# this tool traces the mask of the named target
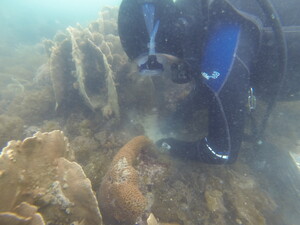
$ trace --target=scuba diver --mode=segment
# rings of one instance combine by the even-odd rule
[[[180,120],[188,115],[190,109],[201,105],[198,99],[203,99],[209,111],[208,135],[199,141],[190,142],[169,138],[162,139],[157,142],[157,146],[169,149],[172,155],[186,159],[191,159],[210,164],[223,164],[235,162],[244,137],[245,120],[248,113],[255,109],[257,92],[263,92],[270,96],[266,113],[262,120],[261,128],[255,131],[256,141],[261,141],[268,117],[278,98],[279,90],[285,90],[287,96],[292,95],[297,87],[286,87],[287,66],[292,67],[294,62],[287,63],[287,47],[298,45],[299,29],[295,24],[300,7],[296,0],[283,1],[279,0],[247,0],[142,0],[123,0],[119,8],[118,26],[121,43],[128,57],[136,63],[140,74],[153,76],[162,74],[166,70],[170,70],[172,82],[181,84],[189,82],[193,82],[193,90],[186,99],[178,108],[170,120],[169,126],[171,130],[173,121]],[[292,57],[299,57],[298,50]],[[287,40],[294,44],[287,45]],[[286,34],[292,34],[290,39]]]

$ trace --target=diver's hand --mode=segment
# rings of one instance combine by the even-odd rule
[[[170,152],[170,154],[176,157],[187,159],[196,159],[198,155],[198,153],[197,142],[190,142],[182,141],[177,139],[171,138],[165,138],[158,140],[156,143],[156,145],[161,151],[166,152]]]
[[[192,78],[191,76],[192,72],[190,67],[188,63],[183,61],[179,63],[173,63],[171,66],[171,78],[174,83],[182,84],[190,82]]]
[[[176,139],[172,138],[164,138],[159,140],[155,143],[156,145],[160,150],[164,152],[168,152],[172,150],[172,148],[173,150],[175,145],[176,147]]]

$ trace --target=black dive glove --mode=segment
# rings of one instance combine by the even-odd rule
[[[161,139],[156,142],[156,146],[163,151],[171,152],[170,153],[171,155],[175,157],[182,158],[180,159],[199,160],[200,154],[198,148],[198,142],[188,142],[179,140],[172,138],[163,138],[165,139]]]
[[[156,142],[156,146],[163,151],[171,152],[169,153],[174,157],[186,160],[193,160],[205,163],[214,164],[225,164],[232,163],[235,161],[229,160],[225,157],[220,157],[220,154],[216,153],[211,146],[208,145],[207,140],[208,139],[204,138],[202,140],[194,142],[188,142],[179,140],[172,138],[164,138]]]
[[[187,62],[183,61],[176,63],[171,64],[171,78],[174,83],[182,84],[190,82],[192,78],[192,72],[193,72],[191,67]]]

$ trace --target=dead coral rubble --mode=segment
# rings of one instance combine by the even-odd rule
[[[103,179],[98,193],[98,197],[101,211],[104,215],[104,219],[110,222],[115,221],[125,224],[133,224],[136,220],[143,212],[146,206],[146,199],[140,191],[138,187],[138,172],[132,167],[138,155],[142,149],[150,148],[152,146],[152,142],[144,136],[139,136],[134,138],[125,145],[120,150],[114,158],[108,171]]]
[[[176,223],[161,223],[156,220],[155,216],[151,213],[148,218],[147,221],[147,225],[180,225]]]
[[[14,214],[18,205],[23,204],[30,204],[37,207],[39,212],[43,217],[47,224],[69,224],[73,222],[77,222],[83,225],[98,225],[102,224],[102,220],[97,201],[95,196],[92,190],[90,181],[85,175],[80,165],[75,162],[68,161],[74,159],[73,153],[69,146],[68,140],[61,131],[57,130],[49,133],[36,133],[33,137],[27,138],[23,141],[10,141],[7,147],[4,148],[0,156],[0,211],[3,216]],[[27,217],[33,218],[31,215]]]

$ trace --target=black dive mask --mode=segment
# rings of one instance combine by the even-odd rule
[[[118,19],[118,29],[121,42],[123,48],[130,59],[135,61],[138,66],[138,72],[143,75],[158,75],[165,71],[169,71],[171,63],[177,62],[179,58],[182,58],[183,52],[181,46],[182,39],[181,30],[177,23],[179,12],[175,6],[173,0],[122,0],[120,7]]]
[[[164,69],[163,64],[159,63],[157,60],[157,56],[155,55],[149,55],[147,61],[144,63],[138,66],[139,72],[140,74],[145,75],[158,75],[164,71]]]

